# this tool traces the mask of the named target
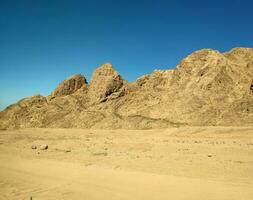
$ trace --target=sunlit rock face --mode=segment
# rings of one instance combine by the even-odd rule
[[[80,74],[76,74],[66,79],[58,85],[58,86],[53,92],[51,96],[54,97],[64,96],[72,94],[82,87],[87,84],[87,82],[84,76]]]
[[[101,66],[94,71],[89,88],[89,97],[92,102],[97,103],[106,101],[109,97],[120,90],[120,89],[123,85],[123,80],[119,74],[113,67],[110,63],[108,63]]]

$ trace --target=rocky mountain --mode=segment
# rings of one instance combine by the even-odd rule
[[[179,63],[174,70],[156,70],[152,73],[141,77],[134,82],[130,83],[123,79],[110,63],[101,66],[95,70],[90,83],[88,83],[83,75],[79,74],[73,76],[65,80],[47,97],[39,95],[23,99],[16,103],[8,107],[0,113],[0,128],[51,127],[74,128],[109,128],[114,129],[118,128],[131,129],[165,128],[165,127],[185,125],[214,126],[253,126],[253,48],[235,48],[224,54],[211,49],[205,49],[194,52]]]

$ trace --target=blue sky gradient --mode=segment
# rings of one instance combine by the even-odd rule
[[[204,48],[212,48],[223,52],[235,47],[253,47],[253,1],[241,0],[204,0],[200,1],[194,0],[173,0],[169,1],[149,0],[104,0],[98,1],[58,0],[0,0],[0,110],[22,98],[36,94],[48,95],[61,81],[75,73],[82,73],[89,80],[94,69],[103,63],[111,62],[118,71],[126,80],[131,81],[144,74],[149,73],[156,69],[165,69],[174,68],[179,61],[193,51]]]

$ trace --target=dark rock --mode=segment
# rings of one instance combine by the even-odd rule
[[[48,145],[46,144],[44,144],[40,146],[40,150],[47,150],[48,149]]]

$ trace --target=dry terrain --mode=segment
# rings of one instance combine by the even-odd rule
[[[253,127],[189,127],[185,126],[165,129],[147,130],[93,130],[71,129],[52,129],[46,128],[40,129],[0,130],[0,200],[7,200],[52,200],[64,200],[79,199],[96,200],[100,199],[117,200],[147,200],[151,199],[196,200],[253,200]],[[41,145],[48,145],[48,149],[41,150]]]

